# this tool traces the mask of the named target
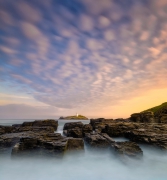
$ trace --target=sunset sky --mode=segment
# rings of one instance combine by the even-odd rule
[[[88,117],[102,117],[111,118],[128,117],[133,113],[138,112],[167,101],[167,0],[26,0],[0,0],[0,119],[7,118],[55,118],[61,116],[72,115],[76,113],[82,114]]]

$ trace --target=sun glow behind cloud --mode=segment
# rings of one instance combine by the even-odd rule
[[[54,107],[53,115],[59,115],[80,112],[89,116],[119,117],[126,116],[135,111],[139,111],[147,107],[156,105],[166,100],[167,76],[167,1],[165,0],[141,0],[137,1],[127,0],[87,0],[37,1],[22,1],[0,0],[0,56],[0,92],[4,94],[11,94],[8,97],[4,96],[0,103],[3,108],[10,104],[24,104],[28,106],[41,106]],[[30,98],[29,100],[21,97],[26,97]],[[143,98],[147,99],[143,104]]]

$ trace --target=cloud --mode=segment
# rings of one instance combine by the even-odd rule
[[[100,27],[104,28],[109,26],[110,24],[110,20],[108,18],[104,16],[100,16],[99,19],[99,21]]]
[[[26,20],[30,22],[35,22],[33,23],[40,22],[42,19],[42,15],[40,11],[39,12],[38,8],[34,8],[32,5],[24,1],[20,1],[17,6],[18,11],[22,17]]]
[[[115,37],[114,33],[110,30],[106,30],[105,32],[104,30],[104,36],[105,40],[110,41],[115,39]]]
[[[148,49],[153,57],[157,57],[160,53],[160,50],[157,49],[153,47],[152,47],[148,48]]]
[[[69,40],[68,49],[68,53],[72,55],[73,55],[77,54],[79,50],[79,46],[77,42],[73,40],[71,40],[70,42]]]
[[[98,112],[102,109],[108,108],[128,99],[132,99],[140,96],[151,89],[162,88],[166,87],[167,65],[166,66],[167,30],[167,24],[165,8],[165,2],[161,1],[146,3],[143,1],[136,2],[130,5],[127,0],[123,3],[109,0],[83,0],[79,1],[74,1],[73,4],[63,3],[59,1],[45,2],[44,1],[15,3],[13,11],[6,2],[5,5],[6,9],[0,12],[8,20],[0,19],[3,25],[0,29],[2,33],[0,37],[1,42],[0,49],[3,55],[0,63],[3,82],[0,82],[5,91],[12,91],[14,97],[18,92],[31,92],[30,96],[37,101],[33,103],[41,102],[47,105],[63,109],[64,112],[72,112],[78,109],[91,112],[95,111]]]
[[[155,45],[159,44],[159,40],[160,41],[156,36],[153,40],[154,45]]]
[[[86,44],[87,42],[87,47],[91,50],[98,50],[102,48],[102,42],[98,41],[95,39],[87,39]]]
[[[79,23],[79,28],[83,31],[88,31],[88,32],[92,30],[93,30],[94,26],[94,22],[92,18],[93,17],[91,17],[87,15],[84,15],[84,14],[80,16]]]
[[[56,108],[48,106],[43,106],[45,107],[39,106],[32,106],[24,104],[10,104],[8,105],[0,105],[0,110],[1,118],[8,119],[8,118],[13,119],[20,119],[20,118],[24,119],[25,117],[28,118],[33,118],[35,120],[34,118],[39,118],[43,119],[48,118],[54,118],[58,116],[55,116],[58,111]]]
[[[13,74],[12,76],[16,79],[22,82],[22,83],[29,84],[32,82],[32,81],[20,75]]]
[[[24,62],[22,60],[18,59],[11,59],[10,62],[11,65],[15,66],[19,66],[23,64]]]
[[[161,8],[167,6],[167,1],[165,0],[158,0],[160,1],[153,0],[153,5],[156,7]]]
[[[49,44],[48,40],[38,28],[34,25],[30,23],[26,22],[22,22],[21,25],[22,30],[25,36],[31,40],[33,43],[33,40],[35,44],[36,43],[40,57],[41,58],[46,54],[49,46]]]
[[[0,46],[0,50],[7,54],[15,54],[17,51],[8,47],[2,46]]]
[[[20,43],[19,39],[18,39],[14,37],[5,37],[4,39],[8,45],[16,46],[20,44]]]
[[[149,32],[145,31],[144,33],[143,31],[140,37],[140,40],[143,41],[148,40],[149,36]]]
[[[21,25],[21,29],[22,27],[23,32],[27,38],[29,38],[33,40],[36,40],[34,39],[41,37],[39,36],[43,36],[42,35],[39,29],[34,25],[30,23],[26,22],[22,22]]]
[[[100,0],[90,0],[92,1],[88,0],[83,0],[83,2],[89,11],[91,13],[95,15],[99,14],[103,12],[105,12],[111,8],[112,6],[112,0],[103,0],[103,2]]]
[[[10,13],[3,10],[0,10],[0,21],[1,21],[8,25],[13,25],[13,19]]]

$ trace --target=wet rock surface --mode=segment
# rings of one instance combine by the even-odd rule
[[[86,133],[88,133],[92,132],[93,128],[92,128],[91,124],[84,124],[81,122],[68,122],[70,123],[65,123],[63,130],[64,135],[68,136],[66,137],[82,138],[84,137]]]
[[[154,117],[154,113],[150,111],[146,111],[148,112],[136,113],[132,114],[130,118],[131,121],[141,123],[145,123],[143,122],[150,123],[155,123],[156,122],[156,118]]]
[[[68,138],[67,149],[68,151],[75,150],[84,150],[84,142],[82,138]]]
[[[120,136],[124,137],[124,134],[128,131],[130,131],[134,129],[138,128],[137,124],[132,123],[120,122],[114,122],[116,123],[112,123],[105,125],[105,129],[104,127],[103,132],[107,133],[109,136],[114,137],[122,137]]]
[[[159,117],[159,122],[162,123],[167,123],[167,114],[161,114]]]
[[[91,133],[93,130],[93,126],[92,128],[91,124],[85,124],[82,128],[82,132],[84,137],[86,133]]]
[[[25,122],[21,124],[15,124],[11,126],[0,126],[0,135],[2,134],[11,133],[15,133],[29,131],[46,131],[53,132],[57,130],[58,125],[58,121],[53,120],[49,119],[45,120],[38,120],[31,122]]]
[[[140,129],[136,129],[132,131],[125,133],[125,137],[129,138],[130,140],[135,142],[148,144],[156,146],[162,149],[166,149],[167,151],[167,127],[166,125],[158,126],[160,125],[157,125],[153,126],[147,126],[146,128]]]
[[[28,155],[32,154],[39,155],[44,155],[55,156],[64,154],[66,151],[71,150],[75,150],[84,149],[84,146],[83,139],[79,139],[69,138],[65,137],[58,133],[54,133],[54,132],[57,128],[58,124],[58,122],[54,120],[40,120],[42,121],[37,120],[39,121],[29,122],[24,122],[23,124],[19,124],[8,127],[4,126],[1,126],[0,130],[1,134],[0,137],[0,151],[3,152],[12,149],[12,153],[11,151],[12,156]]]
[[[0,136],[2,134],[9,133],[13,132],[13,131],[15,128],[11,126],[0,126]]]
[[[142,157],[143,153],[143,152],[139,146],[140,145],[138,145],[134,142],[127,141],[123,142],[117,142],[112,144],[112,149],[113,147],[115,151],[118,155],[122,156],[126,156],[134,158],[138,158]]]
[[[113,144],[114,142],[114,140],[106,134],[104,133],[90,133],[86,134],[84,139],[87,144],[92,147],[101,148],[106,148],[110,146],[112,142]]]
[[[100,118],[98,119],[91,119],[90,122],[91,126],[92,124],[93,130],[94,130],[99,133],[102,132],[106,132],[105,129],[107,125],[112,124],[119,123],[123,122],[121,123],[129,122],[129,119],[115,119],[117,120],[109,119]]]
[[[21,124],[15,124],[12,126],[0,126],[0,151],[5,152],[10,150],[13,157],[24,155],[28,155],[33,154],[38,156],[42,155],[53,156],[55,157],[61,155],[61,156],[66,152],[75,150],[79,151],[84,149],[84,143],[90,147],[97,148],[109,148],[113,149],[118,155],[132,157],[138,157],[142,156],[142,151],[136,143],[140,143],[152,145],[160,148],[167,151],[167,131],[166,114],[162,114],[158,116],[158,121],[154,114],[149,112],[145,112],[143,113],[138,113],[132,114],[129,119],[106,119],[102,118],[96,119],[91,119],[89,124],[84,124],[81,122],[69,122],[64,124],[63,130],[64,136],[60,134],[55,132],[58,126],[58,121],[52,120],[51,119],[45,120],[38,120],[31,122],[25,122]],[[131,141],[125,142],[117,142],[112,139],[112,137],[126,137]]]
[[[77,128],[81,128],[85,125],[81,122],[68,122],[70,123],[65,123],[64,128],[63,126],[63,130],[65,130]]]
[[[69,128],[66,132],[67,137],[81,138],[83,137],[82,128],[76,127],[77,128],[70,129]]]
[[[18,143],[16,143],[12,150],[12,156],[21,155],[28,155],[32,153],[33,152],[38,155],[47,155],[47,154],[52,156],[55,155],[63,154],[66,151],[67,147],[67,141],[69,141],[58,133],[49,133],[47,134],[28,134],[24,136],[23,136],[19,139]]]
[[[55,129],[53,130],[57,130],[58,125],[58,121],[52,120],[53,119],[49,119],[45,120],[36,120],[33,122],[25,122],[20,126],[23,127],[51,127]]]

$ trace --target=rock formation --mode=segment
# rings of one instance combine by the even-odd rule
[[[63,117],[62,115],[59,119],[72,120],[88,120],[88,118],[82,115],[77,115],[75,116],[71,116]]]
[[[54,120],[41,120],[43,121],[25,122],[22,124],[18,125],[14,125],[11,127],[2,126],[0,127],[1,131],[0,140],[0,151],[3,152],[8,150],[12,148],[12,156],[28,155],[32,154],[39,155],[45,155],[54,156],[63,155],[66,151],[71,150],[79,150],[84,149],[84,146],[83,139],[79,139],[63,137],[62,135],[58,133],[54,133],[54,132],[57,128],[58,124],[58,122]]]
[[[63,133],[68,137],[81,138],[85,136],[85,133],[89,133],[92,132],[93,129],[91,125],[89,124],[85,124],[85,125],[81,122],[68,122],[70,123],[65,123],[63,130]]]
[[[163,110],[158,107],[158,111],[144,111],[140,113],[136,113],[132,114],[130,118],[126,119],[107,119],[101,118],[95,119],[91,119],[89,124],[84,124],[81,122],[69,122],[64,124],[63,130],[64,136],[60,134],[55,132],[58,126],[58,121],[52,120],[51,119],[45,120],[38,120],[31,122],[25,122],[21,124],[15,124],[12,126],[0,126],[0,152],[7,152],[11,151],[12,157],[24,155],[32,155],[39,156],[44,155],[58,157],[62,156],[65,152],[72,151],[79,151],[84,150],[84,141],[87,146],[94,148],[98,148],[102,149],[106,148],[110,149],[116,153],[120,157],[141,157],[143,153],[141,149],[137,143],[141,143],[150,145],[155,146],[163,150],[167,150],[167,109],[163,105]],[[112,139],[115,137],[124,137],[130,140],[126,142],[117,142]],[[157,110],[157,106],[154,110]]]
[[[127,141],[123,142],[117,142],[112,144],[112,148],[114,148],[114,149],[117,154],[118,155],[122,158],[126,158],[126,156],[127,156],[131,158],[141,158],[143,156],[143,152],[139,146],[140,145],[138,145],[134,142]]]

